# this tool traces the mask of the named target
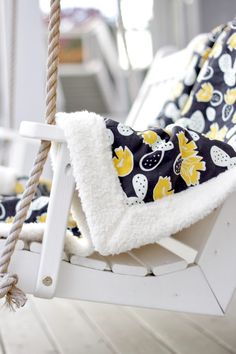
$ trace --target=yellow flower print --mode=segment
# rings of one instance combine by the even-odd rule
[[[120,145],[120,147],[115,149],[115,151],[116,157],[113,157],[113,162],[116,169],[119,177],[123,177],[128,175],[133,169],[133,155],[132,153],[126,145],[124,148],[124,150]]]
[[[181,114],[184,115],[189,111],[192,105],[193,99],[191,95],[190,95],[185,104],[182,110],[181,109]]]
[[[40,223],[45,223],[46,222],[47,214],[48,213],[44,213],[38,216],[37,217],[37,222]]]
[[[233,115],[232,119],[232,123],[236,124],[236,111]]]
[[[225,102],[229,105],[233,105],[236,101],[236,88],[232,89],[229,89],[227,90],[225,96],[224,94],[224,98]]]
[[[24,191],[24,186],[18,181],[17,180],[15,187],[15,193],[18,194],[22,194]]]
[[[14,217],[12,216],[8,217],[7,217],[5,221],[7,223],[12,223],[14,219]]]
[[[142,135],[144,143],[148,144],[149,145],[155,144],[156,142],[161,140],[160,136],[155,132],[150,130],[147,130],[143,132]]]
[[[179,144],[180,154],[178,157],[174,167],[175,167],[180,163],[181,165],[177,167],[179,173],[185,182],[187,186],[196,185],[199,183],[200,175],[200,171],[205,171],[206,167],[205,166],[205,162],[203,161],[201,156],[198,156],[197,146],[194,141],[188,141],[184,133],[185,132],[181,132],[177,135]]]
[[[155,186],[153,192],[153,197],[154,201],[158,199],[160,199],[166,196],[170,195],[174,193],[174,190],[172,190],[172,184],[170,178],[171,177],[159,177],[158,181]]]
[[[206,137],[212,140],[215,140],[224,141],[224,139],[228,130],[229,129],[225,126],[223,126],[220,130],[218,123],[212,123],[210,127],[210,131],[205,135]]]
[[[236,33],[233,33],[229,38],[227,41],[228,48],[232,51],[232,50],[236,49]]]
[[[209,83],[204,83],[203,85],[202,83],[200,90],[196,93],[196,97],[198,102],[209,102],[211,99],[213,95],[213,90],[214,92],[213,86]]]

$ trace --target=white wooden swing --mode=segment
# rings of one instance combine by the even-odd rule
[[[19,287],[27,293],[44,298],[61,297],[134,306],[138,306],[189,312],[220,315],[225,312],[236,287],[236,277],[235,273],[236,265],[236,222],[234,214],[234,204],[236,200],[236,194],[232,194],[223,205],[202,221],[168,239],[161,240],[159,244],[146,246],[128,253],[110,257],[102,257],[96,254],[87,258],[63,254],[63,248],[68,216],[75,186],[70,164],[69,155],[63,132],[59,127],[29,122],[22,122],[20,131],[23,136],[50,142],[55,140],[60,146],[56,159],[46,226],[42,246],[32,243],[28,249],[16,249],[11,258],[9,269],[3,266],[3,255],[0,261],[0,273],[18,274],[19,280]],[[183,70],[188,59],[188,53],[184,50],[161,59],[156,58],[128,118],[127,123],[138,129],[142,129],[142,122],[140,118],[144,112],[150,111],[150,98],[154,91],[156,96],[166,87],[166,83],[176,76],[176,72]],[[55,34],[56,30],[52,28],[52,23],[58,22],[60,0],[51,0],[51,33]],[[0,249],[5,250],[4,241],[0,239]],[[14,248],[18,239],[14,239]],[[50,111],[54,112],[51,104]]]

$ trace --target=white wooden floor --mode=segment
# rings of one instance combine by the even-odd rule
[[[173,313],[166,311],[162,311],[122,307],[110,305],[58,299],[50,300],[43,300],[30,297],[26,306],[20,311],[13,313],[0,309],[0,354],[44,354],[48,353],[83,354],[109,354],[113,353],[134,354],[221,354],[236,353],[236,295],[225,317],[214,317]]]

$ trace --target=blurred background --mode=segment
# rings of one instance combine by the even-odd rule
[[[116,119],[124,119],[127,115],[156,52],[166,47],[183,48],[196,34],[208,31],[218,24],[226,22],[234,16],[236,8],[235,0],[120,0],[62,0],[62,13],[61,36],[59,104],[59,109],[68,112],[84,109],[111,116]],[[49,6],[50,0],[1,0],[0,63],[0,79],[1,83],[0,108],[0,125],[16,129],[22,120],[35,120],[41,121],[44,113],[44,91],[46,52],[47,28]],[[124,45],[124,36],[126,40]]]

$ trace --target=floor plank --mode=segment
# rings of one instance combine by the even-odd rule
[[[137,320],[133,318],[121,307],[110,305],[82,302],[75,302],[74,305],[82,309],[89,318],[94,321],[101,332],[110,339],[117,351],[122,354],[144,354],[174,354],[170,350],[161,343],[147,331],[142,328]]]
[[[201,331],[212,338],[212,339],[222,343],[226,347],[234,353],[236,353],[236,297],[235,295],[225,315],[225,316],[216,318],[211,316],[205,316],[199,315],[193,316],[189,315],[185,315],[185,318],[191,321],[193,325],[194,325]]]
[[[11,312],[7,309],[1,309],[0,322],[0,328],[1,336],[5,350],[5,354],[24,354],[29,353],[40,354],[59,353],[56,347],[52,342],[43,329],[38,319],[34,314],[32,310],[30,300],[22,309],[15,312]]]
[[[84,319],[78,311],[76,311],[69,301],[61,300],[62,299],[47,300],[37,299],[35,302],[35,306],[43,317],[45,323],[55,339],[62,353],[69,354],[85,353],[94,354],[111,354],[115,352],[112,349],[94,329],[89,322]]]
[[[191,353],[192,354],[227,354],[232,353],[228,349],[203,333],[182,318],[181,314],[164,311],[160,311],[144,309],[129,309],[128,311],[133,315],[136,320],[141,322],[144,328],[148,328],[155,334],[168,344],[176,353],[187,354]]]
[[[27,305],[13,314],[0,308],[0,354],[29,354],[33,353],[40,354],[75,354],[79,353],[92,354],[171,354],[236,354],[236,295],[227,312],[226,316],[222,317],[183,314],[171,312],[124,307],[60,299],[46,300],[29,298]]]

